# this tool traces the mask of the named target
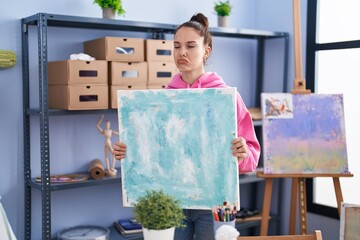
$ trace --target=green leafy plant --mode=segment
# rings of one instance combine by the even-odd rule
[[[94,3],[98,4],[102,9],[106,8],[110,8],[114,10],[119,16],[124,15],[125,15],[125,11],[122,5],[121,0],[94,0]]]
[[[160,230],[167,229],[173,227],[181,227],[185,226],[183,222],[185,218],[179,201],[173,197],[164,193],[162,190],[158,191],[153,190],[151,191],[147,191],[145,195],[139,198],[134,205],[134,209],[135,217],[142,225],[145,228],[153,230]]]
[[[229,16],[231,12],[232,8],[232,6],[229,1],[217,1],[219,2],[215,2],[214,9],[214,10],[218,16]]]

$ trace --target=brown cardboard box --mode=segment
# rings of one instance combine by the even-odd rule
[[[165,89],[167,85],[148,85],[148,89]]]
[[[148,79],[148,85],[166,85],[170,82],[172,78],[178,71],[177,67],[176,67],[175,63],[167,62],[148,62],[149,75]]]
[[[163,40],[153,39],[150,39],[146,40],[146,57],[147,61],[172,62],[174,61],[173,56],[173,40]]]
[[[111,97],[110,104],[110,108],[116,109],[118,107],[117,100],[117,90],[143,90],[147,89],[147,87],[146,85],[128,86],[116,86],[112,85],[110,89],[111,89],[111,94],[110,92]]]
[[[48,84],[51,85],[81,84],[107,84],[108,76],[107,61],[103,61],[99,60],[95,61],[69,60],[63,61],[48,62]]]
[[[119,85],[124,86],[133,85],[131,86],[138,85],[146,85],[148,80],[148,66],[147,62],[132,63],[130,62],[127,63],[123,62],[111,62],[109,63],[110,67],[110,73],[111,85]]]
[[[78,85],[71,85],[53,86],[49,86],[49,108],[63,109],[70,110],[79,110],[102,109],[108,109],[108,85],[104,84],[103,85],[97,84],[90,85],[82,84]]]
[[[95,58],[99,60],[117,61],[128,62],[142,62],[145,60],[144,43],[144,39],[140,38],[132,38],[110,37],[106,37],[97,39],[84,42],[84,52]]]

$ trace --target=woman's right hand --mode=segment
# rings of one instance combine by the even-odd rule
[[[119,141],[117,141],[113,146],[113,153],[115,157],[116,158],[114,159],[121,160],[126,157],[126,152],[127,146],[123,143]]]

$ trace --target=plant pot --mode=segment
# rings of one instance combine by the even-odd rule
[[[218,16],[218,26],[221,27],[229,27],[229,16]]]
[[[170,228],[162,230],[155,230],[151,229],[143,228],[143,232],[144,240],[172,240],[174,239],[175,227],[171,227],[173,228]]]
[[[111,8],[104,8],[102,9],[103,17],[103,18],[110,19],[115,19],[116,17],[115,11]]]

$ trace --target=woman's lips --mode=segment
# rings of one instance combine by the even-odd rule
[[[189,62],[185,59],[178,59],[177,62],[179,64],[185,64]]]

